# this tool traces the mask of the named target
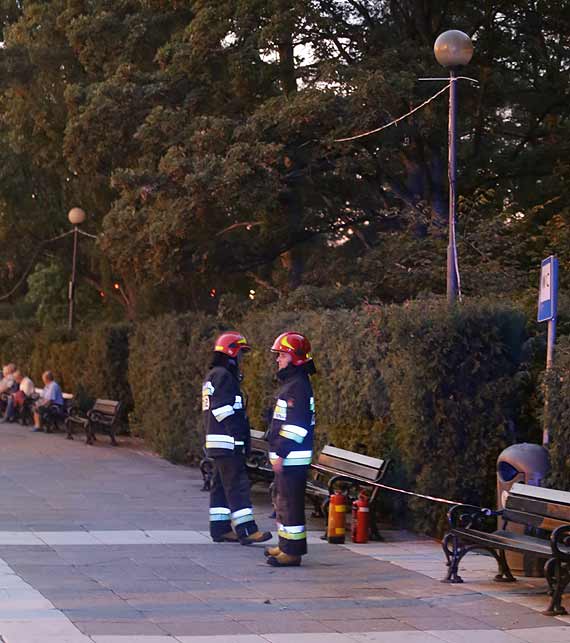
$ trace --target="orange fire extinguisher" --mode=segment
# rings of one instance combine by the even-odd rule
[[[360,493],[358,500],[355,500],[352,505],[352,542],[355,543],[363,544],[368,542],[369,522],[369,504],[367,495],[364,493]]]
[[[341,544],[345,543],[345,530],[347,506],[347,498],[341,491],[337,490],[330,498],[328,519],[327,538],[329,543],[337,544]]]

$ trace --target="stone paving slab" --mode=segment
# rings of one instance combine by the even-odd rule
[[[548,618],[539,613],[548,603],[544,579],[523,579],[513,586],[492,583],[495,561],[486,556],[468,556],[462,570],[464,585],[443,584],[444,562],[439,543],[401,532],[385,532],[387,542],[332,547],[321,540],[319,531],[310,534],[310,553],[302,567],[279,571],[266,565],[261,548],[212,543],[208,536],[207,494],[200,492],[201,480],[197,471],[172,465],[154,456],[124,448],[115,449],[103,442],[91,449],[78,440],[69,443],[60,435],[32,434],[22,426],[0,425],[0,634],[7,643],[201,643],[235,642],[340,643],[372,641],[387,643],[413,642],[555,643],[570,642],[570,618]],[[267,489],[254,487],[254,499],[261,528],[271,528]],[[313,529],[322,529],[321,521],[309,521]]]

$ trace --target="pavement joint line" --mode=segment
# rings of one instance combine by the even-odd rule
[[[466,585],[440,585],[446,562],[438,542],[403,532],[385,532],[388,542],[330,547],[321,538],[320,522],[311,522],[311,553],[301,571],[284,572],[271,577],[263,560],[211,543],[207,529],[207,495],[199,492],[202,483],[198,471],[174,466],[143,451],[134,457],[131,448],[117,450],[109,448],[91,449],[56,438],[24,437],[19,427],[3,425],[0,470],[3,491],[0,506],[0,568],[0,643],[366,643],[570,643],[570,616],[557,619],[542,617],[529,608],[544,609],[544,580],[498,588],[490,582],[493,560],[471,554],[462,566]],[[264,525],[268,524],[269,502],[265,491],[257,495]],[[270,596],[272,607],[260,609],[259,601]],[[491,619],[477,618],[488,608]],[[206,574],[211,564],[212,587]]]

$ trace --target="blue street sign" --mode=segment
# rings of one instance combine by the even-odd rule
[[[541,262],[540,286],[539,290],[537,322],[549,321],[556,318],[557,310],[558,278],[558,258],[551,256]]]

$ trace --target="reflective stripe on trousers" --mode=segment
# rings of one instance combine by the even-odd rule
[[[231,514],[231,521],[233,526],[235,527],[241,524],[249,522],[254,520],[253,512],[253,508],[245,508],[240,510],[236,511]]]
[[[287,540],[301,540],[306,539],[306,529],[305,525],[289,526],[278,524],[278,536]]]
[[[209,511],[209,519],[211,522],[220,521],[229,521],[231,512],[229,508],[223,507],[211,507]]]

